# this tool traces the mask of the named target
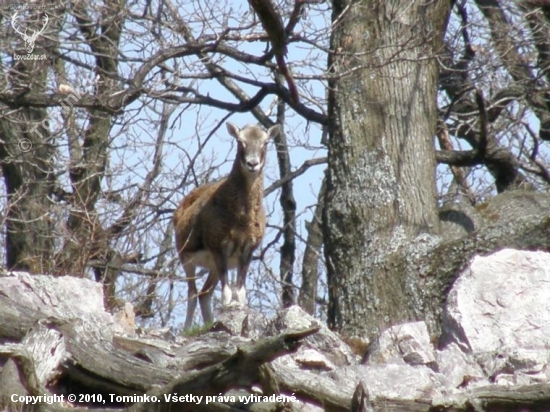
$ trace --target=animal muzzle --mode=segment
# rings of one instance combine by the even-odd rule
[[[262,166],[261,162],[257,160],[253,159],[255,160],[247,160],[243,165],[248,172],[252,173],[256,173],[260,171]]]

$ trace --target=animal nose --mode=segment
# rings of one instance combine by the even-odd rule
[[[251,169],[256,169],[259,164],[260,163],[256,160],[249,160],[251,161],[247,161],[247,166]]]

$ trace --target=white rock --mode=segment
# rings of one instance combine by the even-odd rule
[[[497,352],[492,352],[480,353],[476,355],[476,359],[479,365],[481,365],[486,375],[497,384],[524,384],[524,385],[544,382],[548,380],[546,372],[548,361],[549,351],[540,349],[536,350],[519,348],[515,349],[503,347]]]
[[[125,302],[123,306],[114,311],[113,315],[115,322],[114,326],[114,330],[119,333],[123,333],[129,335],[135,335],[135,314],[133,305],[129,302]]]
[[[25,272],[11,272],[4,276],[0,276],[0,293],[10,296],[16,296],[20,304],[32,311],[41,311],[50,317],[60,319],[79,319],[85,322],[94,322],[98,321],[110,327],[114,322],[113,318],[109,313],[105,312],[103,300],[103,290],[101,284],[88,279],[66,276],[57,277],[42,275],[31,275]]]
[[[390,398],[408,400],[420,399],[426,397],[431,399],[440,389],[443,386],[439,376],[427,367],[421,366],[416,366],[388,364],[389,365],[369,365],[362,375],[362,379],[366,384],[370,394],[375,397],[380,396]]]
[[[515,371],[534,374],[540,373],[548,362],[550,353],[547,349],[543,350],[535,350],[519,348],[518,349],[512,350],[509,355],[509,361]]]
[[[325,354],[332,365],[339,366],[358,363],[360,359],[359,356],[355,355],[349,346],[341,340],[337,334],[328,329],[327,325],[318,321],[298,306],[294,305],[279,312],[277,316],[272,323],[270,332],[274,335],[283,331],[289,330],[299,330],[319,326],[321,330],[313,335],[306,338],[303,347],[316,350]]]
[[[456,343],[452,343],[444,349],[436,353],[439,370],[440,373],[446,377],[453,388],[468,386],[474,383],[479,383],[490,384],[485,378],[483,370],[475,361],[472,356],[465,354]]]
[[[374,363],[399,362],[404,362],[413,365],[425,365],[434,366],[436,361],[434,349],[431,343],[425,322],[413,322],[394,326],[385,330],[380,336],[378,342],[378,348],[369,356],[369,362]]]
[[[316,350],[310,349],[304,349],[300,348],[294,356],[294,360],[300,365],[310,369],[331,370],[335,370],[335,365],[329,360],[320,352]]]
[[[522,251],[505,249],[486,257],[475,257],[469,268],[462,273],[454,285],[448,297],[444,320],[444,329],[447,337],[452,336],[471,349],[473,353],[497,352],[503,348],[547,349],[550,345],[550,253]]]
[[[411,400],[429,400],[442,397],[441,391],[447,388],[447,383],[441,375],[434,372],[429,368],[424,366],[412,366],[405,364],[377,364],[373,365],[361,365],[342,368],[337,371],[328,373],[343,390],[353,393],[359,381],[364,381],[371,399],[378,397],[390,399]]]

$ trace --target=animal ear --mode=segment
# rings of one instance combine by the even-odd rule
[[[226,124],[229,134],[233,136],[233,137],[237,139],[241,138],[239,136],[240,129],[236,126],[233,124],[229,122],[226,123]]]
[[[281,126],[279,124],[275,124],[275,125],[271,127],[267,130],[268,140],[272,139],[273,138],[279,134],[281,130]]]

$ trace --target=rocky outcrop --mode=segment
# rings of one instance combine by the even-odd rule
[[[488,256],[476,257],[455,283],[445,304],[444,332],[436,348],[423,321],[391,326],[370,344],[366,353],[359,353],[323,324],[295,306],[282,311],[273,319],[266,319],[245,308],[231,307],[210,330],[193,337],[176,336],[168,330],[134,333],[131,309],[128,305],[114,317],[104,311],[101,287],[88,280],[69,277],[32,276],[25,273],[13,273],[0,276],[0,397],[3,407],[27,410],[21,403],[13,402],[13,396],[64,395],[63,401],[50,404],[40,401],[38,411],[76,410],[91,407],[106,410],[123,410],[132,404],[133,410],[230,410],[274,411],[284,406],[285,410],[308,411],[396,411],[545,410],[550,404],[550,368],[549,364],[550,328],[550,253],[502,250]],[[106,404],[93,399],[81,403],[68,400],[67,394],[98,394],[113,401]]]

